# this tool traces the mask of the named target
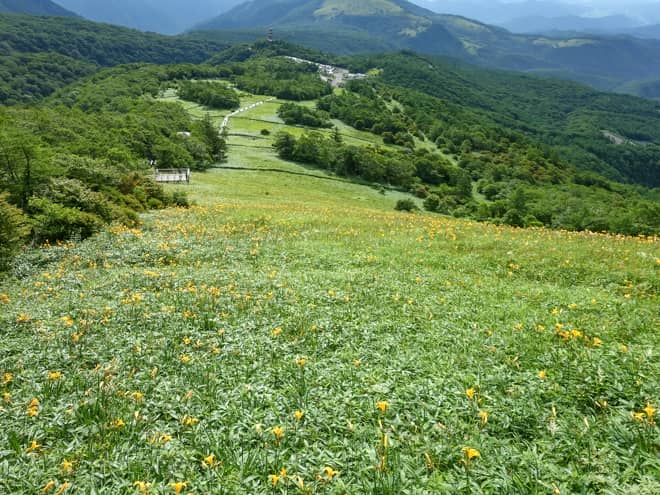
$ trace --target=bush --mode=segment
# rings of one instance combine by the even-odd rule
[[[103,220],[96,215],[58,204],[44,198],[34,198],[31,203],[31,209],[33,213],[34,229],[34,240],[39,243],[47,241],[69,240],[73,238],[83,239],[89,237],[103,228],[104,224]]]
[[[5,271],[8,267],[9,262],[18,252],[21,248],[30,231],[27,219],[20,209],[10,204],[7,200],[7,195],[4,194],[0,196],[0,271]]]
[[[418,210],[418,208],[414,201],[410,199],[400,199],[402,200],[398,200],[395,206],[395,210],[400,211],[406,211],[410,212]]]

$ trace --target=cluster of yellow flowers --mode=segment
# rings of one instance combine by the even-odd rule
[[[633,420],[647,424],[651,425],[655,425],[654,415],[658,409],[652,406],[650,401],[648,401],[646,407],[640,412],[633,412],[632,415]]]

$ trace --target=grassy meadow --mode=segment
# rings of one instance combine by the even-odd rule
[[[323,173],[280,161],[268,147],[272,137],[255,140],[263,127],[275,132],[281,125],[238,118],[232,120],[229,165],[274,169],[318,175],[313,177],[263,171],[215,170],[195,175],[186,190],[196,205],[188,209],[166,209],[145,216],[138,230],[117,226],[82,243],[38,248],[19,257],[12,278],[0,282],[0,493],[15,494],[446,494],[654,494],[660,492],[658,449],[658,300],[660,250],[657,240],[486,225],[423,213],[398,213],[392,209],[402,194],[325,178]],[[241,116],[275,120],[276,104],[271,102]]]

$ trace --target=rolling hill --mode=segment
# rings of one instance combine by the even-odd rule
[[[660,77],[660,41],[630,38],[586,35],[560,38],[513,34],[504,29],[488,25],[459,16],[438,14],[408,2],[397,0],[370,0],[358,3],[341,0],[263,0],[244,3],[225,13],[196,27],[195,31],[205,31],[207,36],[224,40],[243,41],[264,37],[267,27],[274,27],[277,38],[300,43],[326,51],[349,53],[397,49],[410,49],[421,53],[452,56],[472,63],[491,67],[530,72],[580,81],[601,89],[612,90],[628,82]]]
[[[62,16],[69,17],[76,16],[76,14],[49,0],[0,0],[0,13],[15,13],[35,15],[58,16]]]

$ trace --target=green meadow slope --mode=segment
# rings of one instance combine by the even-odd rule
[[[194,174],[191,185],[167,186],[169,193],[185,191],[197,205],[144,214],[140,228],[115,226],[83,242],[40,248],[18,256],[11,277],[0,282],[1,332],[0,374],[0,489],[16,495],[67,489],[70,493],[374,493],[657,493],[658,383],[657,299],[660,257],[657,240],[497,226],[428,214],[395,213],[393,204],[407,195],[352,183],[326,173],[279,159],[267,142],[282,123],[276,115],[279,102],[273,100],[229,119],[227,168]],[[182,102],[189,115],[222,121],[227,112]],[[371,140],[375,136],[345,127],[340,129],[347,141]],[[242,107],[265,100],[263,96],[242,95]],[[179,101],[170,90],[161,99]]]

